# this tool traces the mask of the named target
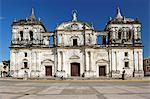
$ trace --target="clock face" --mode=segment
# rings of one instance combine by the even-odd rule
[[[72,24],[71,26],[72,30],[78,30],[79,28],[77,24]]]

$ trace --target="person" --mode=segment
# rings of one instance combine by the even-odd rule
[[[85,73],[83,73],[82,76],[83,78],[85,75]]]
[[[122,80],[125,80],[125,71],[123,67],[122,78]]]
[[[63,76],[61,76],[61,80],[63,80]]]

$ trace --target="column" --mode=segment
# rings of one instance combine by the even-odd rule
[[[139,68],[140,72],[139,72],[141,77],[144,77],[143,64],[143,54],[142,50],[143,52],[142,48],[139,52]]]
[[[57,72],[58,69],[58,53],[56,48],[55,55],[55,66]]]
[[[62,70],[62,52],[60,51],[59,50],[57,58],[58,60],[58,69],[56,70],[60,70],[58,71]]]
[[[137,52],[137,56],[138,66],[138,72],[139,70],[139,60],[140,62],[139,57],[139,52]]]
[[[139,51],[139,70],[143,71],[143,56],[142,51]],[[141,50],[142,50],[142,49],[141,48]]]
[[[124,39],[126,39],[126,38],[127,34],[126,36],[127,30],[128,29],[124,28]]]
[[[140,27],[137,27],[137,34],[138,36],[136,37],[141,39],[141,32]]]
[[[56,73],[57,69],[57,49],[55,47],[54,54],[54,70]],[[54,43],[55,45],[55,42]]]
[[[91,52],[88,52],[89,60],[89,71],[91,71]]]
[[[16,38],[20,38],[16,36],[18,35],[16,32],[12,34],[12,41],[16,41],[18,39]]]
[[[60,54],[61,58],[61,70],[63,70],[63,52],[61,50]]]
[[[41,62],[40,57],[40,52],[35,53],[37,54],[37,61],[36,72],[40,66],[40,60]]]
[[[115,32],[115,28],[111,28],[112,34],[112,39],[115,39],[115,34],[116,36]]]
[[[64,39],[63,35],[61,35],[62,41],[61,45],[63,46],[64,44]]]
[[[137,51],[134,51],[134,61],[135,67],[135,71],[138,71],[138,56]]]
[[[93,66],[92,68],[93,64],[94,60],[93,61],[94,57],[93,59],[93,53],[91,51],[91,70],[95,71],[94,70]]]
[[[89,68],[89,56],[88,52],[85,52],[85,57],[84,55],[85,59],[85,67],[88,72]],[[86,56],[87,56],[87,57],[86,58]]]
[[[18,71],[19,73],[18,68],[18,64],[19,62],[17,60],[18,56],[18,52],[19,51],[15,52],[15,70],[17,73],[17,78],[18,76]],[[21,66],[22,66],[22,65],[21,64]]]
[[[59,33],[58,38],[58,45],[61,46],[62,42],[62,37]]]
[[[83,54],[84,64],[84,70],[87,71],[86,62],[86,54],[85,49]]]
[[[34,70],[37,70],[37,66],[38,62],[37,64],[38,61],[37,56],[37,52],[33,53],[35,54],[35,66]]]
[[[112,57],[111,55],[112,59],[112,66],[111,70],[114,71],[116,70],[116,54],[115,53],[117,52],[112,51]]]
[[[118,66],[117,59],[117,52],[115,52],[115,63],[116,67],[115,65],[116,68],[115,68],[117,72],[117,64]]]
[[[13,59],[13,65],[14,67],[13,67],[14,73],[16,74],[16,52],[14,52],[13,58],[12,58]],[[14,58],[14,59],[13,58]]]
[[[135,53],[133,48],[133,71],[134,73],[136,69],[135,68]],[[133,76],[134,76],[134,75],[133,74]]]
[[[117,59],[117,63],[116,70],[119,70],[119,66],[121,66],[120,63],[121,61],[120,56],[120,52],[119,50],[117,54],[116,52],[117,56],[116,54]]]
[[[115,39],[118,39],[118,31],[116,27],[115,30]]]

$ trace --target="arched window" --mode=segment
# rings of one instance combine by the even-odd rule
[[[24,56],[27,57],[27,52],[26,53],[25,51]]]
[[[29,32],[30,36],[30,40],[32,41],[33,39],[33,31],[31,31]]]
[[[131,39],[131,35],[132,31],[130,29],[129,31],[129,35],[128,33],[129,39]]]
[[[103,36],[103,45],[106,45],[106,36]]]
[[[132,35],[132,30],[128,30],[127,33],[126,37],[127,39],[131,39]]]
[[[28,69],[28,60],[27,59],[23,59],[22,63],[23,61],[23,69]]]
[[[121,36],[122,34],[120,29],[118,32],[118,39],[121,39]]]
[[[23,31],[20,31],[21,42],[23,39]]]

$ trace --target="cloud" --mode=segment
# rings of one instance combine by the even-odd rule
[[[5,18],[1,16],[0,15],[0,20],[3,20]]]

